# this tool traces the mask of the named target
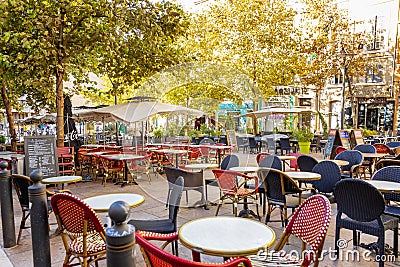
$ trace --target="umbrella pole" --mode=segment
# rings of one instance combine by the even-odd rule
[[[105,132],[104,117],[102,117],[102,121],[103,133],[103,147],[105,151],[105,143],[106,139]]]

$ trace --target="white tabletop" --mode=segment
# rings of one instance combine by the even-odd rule
[[[380,158],[388,155],[390,154],[384,153],[362,153],[363,157],[366,158]]]
[[[297,158],[294,156],[282,155],[284,156],[277,156],[279,159],[284,161],[287,160],[294,160]]]
[[[158,150],[156,151],[168,154],[185,154],[189,151],[185,150],[173,149],[160,149],[162,150]]]
[[[144,196],[138,194],[124,193],[113,193],[115,194],[110,194],[102,195],[91,197],[84,199],[85,202],[96,211],[108,211],[108,210],[112,203],[116,201],[123,201],[127,202],[130,206],[131,207],[136,207],[142,204],[145,200]]]
[[[198,164],[191,164],[185,165],[185,168],[192,169],[201,169],[199,170],[211,169],[218,168],[218,164],[206,163],[200,163]]]
[[[268,249],[274,242],[276,237],[274,231],[266,225],[257,221],[238,217],[230,217],[218,216],[216,217],[206,217],[188,222],[181,226],[179,232],[179,238],[182,244],[191,249],[196,248],[201,249],[202,253],[215,256],[229,257],[236,256],[245,256],[257,253],[260,248]]]
[[[400,183],[396,182],[387,181],[375,180],[367,180],[365,181],[374,186],[380,191],[384,193],[400,193]]]
[[[306,172],[301,171],[297,172],[285,172],[288,176],[295,180],[302,181],[308,181],[319,180],[321,179],[321,175],[317,173],[310,172]]]
[[[42,180],[42,183],[47,184],[61,184],[68,183],[77,182],[82,180],[82,176],[59,176],[57,177],[52,177],[46,178]]]
[[[252,173],[257,172],[257,171],[266,169],[265,167],[253,166],[239,166],[237,167],[233,167],[229,169],[229,170],[245,173]]]
[[[102,155],[102,157],[104,157],[108,159],[115,160],[131,160],[144,158],[144,156],[133,154],[128,154],[122,153],[124,154],[112,154]]]
[[[339,166],[344,166],[349,165],[349,162],[344,160],[337,160],[331,159],[333,160],[328,159],[326,160],[319,160],[319,162],[324,161],[331,161],[335,163]]]

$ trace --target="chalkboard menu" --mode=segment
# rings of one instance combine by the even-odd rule
[[[235,131],[227,131],[227,135],[228,145],[235,146],[233,147],[237,148],[237,143]]]
[[[24,136],[25,150],[25,160],[26,174],[28,175],[34,170],[40,170],[43,174],[44,178],[58,176],[58,166],[56,144],[55,136]]]
[[[333,151],[334,143],[336,135],[337,130],[333,129],[332,128],[329,132],[327,143],[325,151],[325,157],[330,157]]]

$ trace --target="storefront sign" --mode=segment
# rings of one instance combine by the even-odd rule
[[[358,98],[359,105],[360,104],[380,104],[385,105],[386,103],[386,98],[381,97],[377,97],[375,98]]]
[[[308,93],[308,89],[307,88],[289,87],[278,87],[280,88],[275,88],[275,92],[279,95],[296,95],[303,94],[303,95]]]

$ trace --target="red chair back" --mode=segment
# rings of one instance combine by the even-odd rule
[[[237,266],[252,267],[250,260],[242,257],[238,258],[232,258],[228,260],[223,263],[211,263],[197,262],[182,258],[171,254],[158,247],[147,240],[146,237],[142,236],[139,230],[136,234],[136,243],[139,245],[146,262],[147,267],[194,267],[198,266],[207,267],[239,267]],[[176,233],[171,235],[176,235]]]
[[[309,245],[311,250],[316,251],[323,245],[330,221],[331,217],[331,208],[329,200],[325,197],[321,195],[315,195],[306,199],[298,208],[293,215],[291,220],[285,230],[288,233],[290,233],[298,237],[303,241]]]
[[[379,143],[374,144],[373,145],[375,148],[377,153],[384,153],[392,155],[394,155],[394,152],[385,144]]]

